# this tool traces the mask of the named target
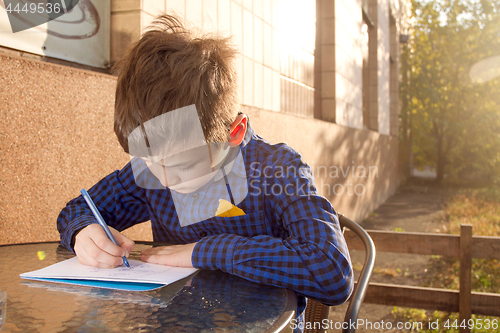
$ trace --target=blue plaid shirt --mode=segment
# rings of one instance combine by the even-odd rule
[[[353,289],[352,269],[346,243],[339,226],[337,215],[329,201],[317,193],[311,169],[303,160],[299,153],[284,143],[273,145],[256,135],[248,122],[247,132],[241,146],[248,184],[248,195],[238,205],[247,215],[232,217],[213,217],[184,227],[180,226],[170,189],[147,189],[137,186],[130,163],[101,180],[88,191],[108,225],[120,231],[139,223],[151,220],[154,241],[181,244],[197,242],[192,255],[192,266],[203,269],[220,270],[252,281],[294,290],[298,295],[298,314],[302,322],[307,296],[328,305],[337,305],[346,301]],[[83,198],[79,196],[68,203],[59,215],[57,223],[62,245],[72,251],[72,238],[77,231],[96,221]],[[241,170],[230,170],[237,173]]]

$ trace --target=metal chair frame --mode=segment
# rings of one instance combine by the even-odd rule
[[[356,323],[361,305],[364,299],[369,283],[370,278],[372,273],[375,261],[376,251],[373,241],[366,231],[358,224],[351,220],[339,213],[339,222],[342,229],[346,227],[356,234],[361,240],[363,242],[366,252],[364,264],[352,294],[349,300],[349,305],[344,318],[343,328],[342,333],[354,333],[355,329],[351,323]],[[328,319],[329,307],[318,302],[310,300],[308,300],[308,305],[306,309],[305,320],[313,322],[322,322],[323,319]],[[306,330],[306,332],[325,332],[325,330]]]

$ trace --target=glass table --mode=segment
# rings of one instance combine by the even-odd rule
[[[192,275],[173,284],[155,290],[144,292],[131,292],[26,280],[20,279],[19,274],[42,268],[74,256],[56,242],[0,246],[0,290],[7,292],[7,309],[6,320],[3,331],[8,332],[174,332],[291,332],[289,322],[296,314],[296,304],[295,293],[285,289],[254,283],[220,271],[212,271],[200,270]],[[140,260],[140,251],[152,246],[151,243],[138,243],[129,258]]]

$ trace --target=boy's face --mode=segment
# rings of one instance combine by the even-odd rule
[[[229,148],[219,148],[212,144],[210,148],[206,145],[161,158],[142,158],[145,162],[151,172],[156,176],[163,186],[180,193],[191,193],[209,182],[215,175],[218,170],[213,168],[222,161],[227,155]]]

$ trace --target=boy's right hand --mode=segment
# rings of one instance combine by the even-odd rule
[[[75,239],[74,250],[80,263],[86,265],[102,268],[113,268],[123,264],[123,256],[129,257],[128,256],[136,244],[133,241],[123,235],[115,229],[109,226],[109,228],[117,242],[120,246],[115,245],[107,236],[101,226],[98,223],[89,225],[81,230],[76,236]]]

